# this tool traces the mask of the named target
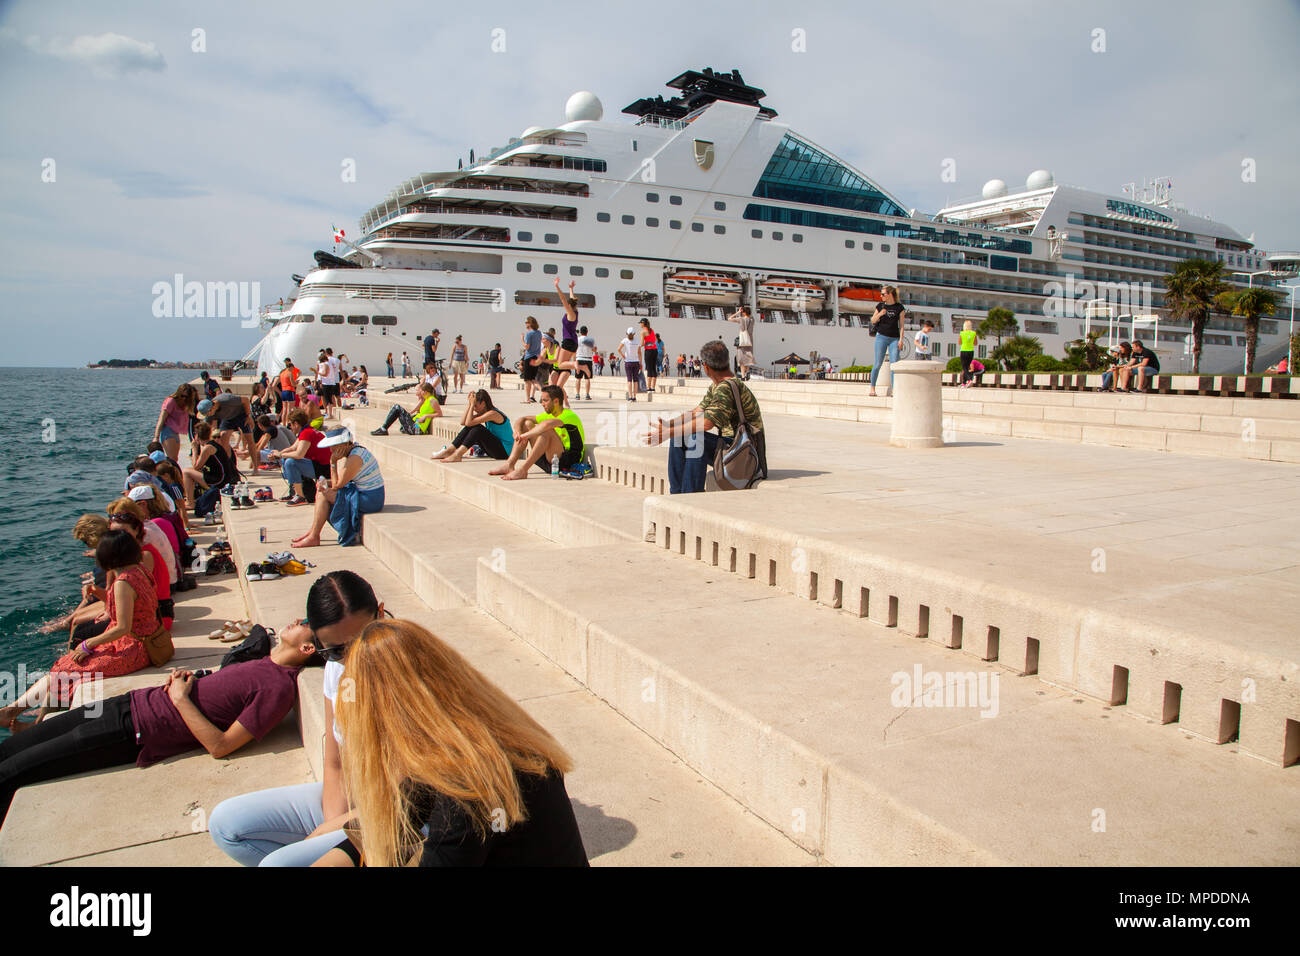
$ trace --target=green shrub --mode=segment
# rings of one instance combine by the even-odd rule
[[[1035,355],[1028,359],[1026,366],[1027,372],[1036,373],[1057,372],[1063,370],[1063,363],[1052,357],[1047,355]]]
[[[952,373],[959,373],[962,371],[961,360],[959,357],[953,357],[948,362],[945,368],[945,372]]]
[[[863,366],[855,365],[842,368],[838,370],[840,373],[857,374],[870,372],[872,367],[870,366]]]

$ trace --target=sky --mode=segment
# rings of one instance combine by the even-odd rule
[[[685,69],[738,70],[792,128],[852,164],[909,205],[929,214],[999,177],[1015,188],[1037,167],[1052,170],[1058,181],[1118,194],[1122,184],[1160,176],[1174,182],[1174,198],[1231,226],[1266,250],[1300,249],[1300,92],[1294,55],[1300,44],[1298,0],[1091,2],[748,2],[566,3],[324,2],[69,2],[0,2],[0,365],[75,366],[110,357],[192,361],[240,357],[260,338],[238,318],[157,317],[155,284],[174,281],[259,283],[263,303],[285,295],[338,224],[353,238],[358,218],[402,180],[504,144],[528,127],[559,124],[569,94],[589,89],[603,101],[607,121],[637,98],[671,93],[662,84]]]

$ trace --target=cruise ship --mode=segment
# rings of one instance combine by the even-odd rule
[[[558,330],[562,311],[554,286],[575,282],[581,318],[605,354],[615,350],[628,327],[647,317],[673,357],[719,338],[732,345],[737,328],[725,318],[743,303],[758,317],[754,333],[755,361],[766,367],[791,354],[843,366],[872,362],[869,320],[886,284],[898,285],[913,330],[930,318],[937,357],[954,357],[964,320],[983,321],[994,306],[1013,311],[1022,333],[1038,338],[1046,355],[1062,358],[1068,343],[1099,327],[1108,343],[1135,336],[1155,346],[1167,371],[1190,370],[1189,329],[1163,306],[1163,278],[1182,260],[1197,257],[1221,260],[1234,283],[1270,284],[1300,263],[1296,255],[1269,257],[1236,231],[1172,202],[1167,179],[1135,184],[1115,196],[1057,183],[1047,170],[1032,171],[1021,190],[991,180],[980,197],[922,216],[867,175],[782,122],[740,72],[686,71],[666,84],[679,95],[639,99],[622,110],[630,119],[610,123],[597,96],[584,90],[567,99],[563,124],[533,128],[453,170],[422,173],[400,184],[362,217],[354,241],[337,229],[335,252],[317,251],[313,269],[295,277],[291,300],[263,314],[264,337],[247,359],[273,374],[287,356],[306,369],[325,345],[376,372],[389,352],[419,365],[424,335],[440,330],[439,358],[448,358],[455,334],[463,335],[472,360],[501,342],[505,365],[515,363],[526,316]],[[1241,371],[1245,342],[1241,318],[1215,314],[1205,330],[1202,373]],[[1282,357],[1288,330],[1284,316],[1260,321],[1259,364]]]

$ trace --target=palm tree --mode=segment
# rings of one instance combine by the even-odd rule
[[[1193,258],[1178,264],[1165,279],[1165,303],[1174,318],[1187,318],[1191,323],[1193,342],[1193,373],[1198,375],[1205,326],[1219,296],[1232,288],[1224,279],[1225,271],[1222,262]]]
[[[1251,287],[1247,289],[1223,293],[1216,299],[1216,303],[1224,310],[1243,318],[1244,329],[1246,337],[1246,375],[1253,374],[1256,352],[1260,317],[1274,314],[1280,302],[1278,293],[1273,289]]]
[[[1033,336],[1017,335],[1007,339],[1006,342],[994,348],[990,353],[990,359],[999,363],[1009,372],[1026,371],[1029,360],[1033,357],[1044,353],[1040,339]]]
[[[988,310],[987,318],[979,324],[977,331],[980,338],[985,339],[991,336],[997,339],[997,348],[1001,347],[1003,337],[1016,335],[1019,330],[1018,322],[1014,319],[1014,312],[1004,308],[996,307]]]

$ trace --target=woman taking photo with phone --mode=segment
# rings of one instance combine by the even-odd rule
[[[882,302],[878,304],[871,320],[875,336],[874,361],[871,372],[869,396],[876,396],[875,385],[886,353],[892,365],[899,361],[898,345],[907,313],[898,299],[896,286],[885,286],[882,291]]]

